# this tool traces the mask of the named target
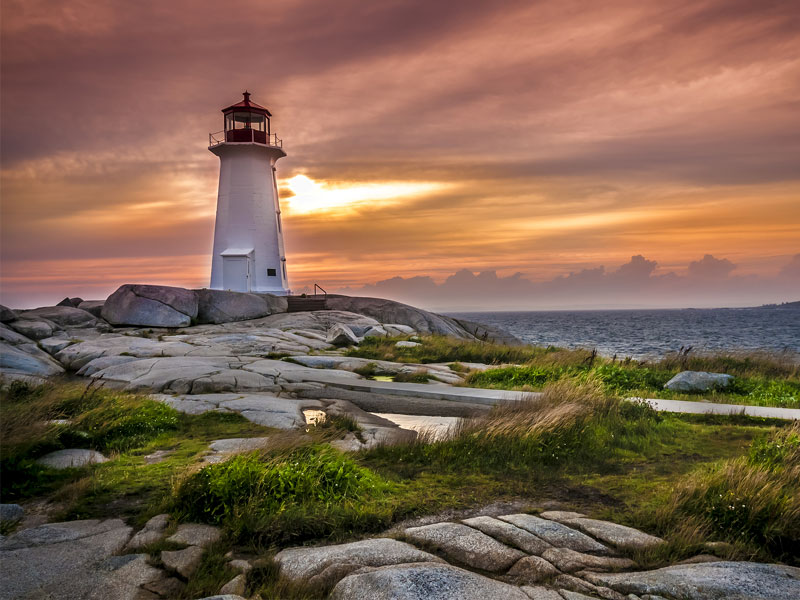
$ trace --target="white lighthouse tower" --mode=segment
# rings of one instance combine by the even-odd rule
[[[209,135],[209,150],[220,158],[220,172],[210,287],[216,289],[284,295],[289,294],[280,209],[275,173],[275,162],[286,155],[282,148],[282,142],[271,130],[269,109],[249,101],[250,94],[245,90],[243,100],[222,110],[224,117],[224,130]]]

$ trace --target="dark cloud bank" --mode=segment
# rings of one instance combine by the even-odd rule
[[[768,303],[800,300],[800,253],[793,256],[774,277],[740,276],[735,275],[736,265],[727,259],[706,254],[703,258],[689,263],[685,276],[673,272],[657,273],[658,263],[638,254],[616,269],[607,269],[602,266],[574,272],[546,281],[535,282],[525,278],[521,272],[502,278],[494,271],[473,272],[464,268],[438,284],[429,276],[395,277],[359,287],[340,289],[341,293],[363,296],[385,297],[438,310],[528,310],[714,307],[758,305]]]

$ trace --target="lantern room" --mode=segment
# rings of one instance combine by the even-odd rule
[[[271,113],[267,108],[250,101],[250,93],[246,91],[243,94],[243,100],[222,110],[224,117],[224,141],[230,143],[245,143],[249,142],[270,145],[278,145],[277,138],[273,139],[276,143],[272,144],[273,138],[270,127],[270,121]]]

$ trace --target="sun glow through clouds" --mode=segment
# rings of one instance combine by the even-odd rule
[[[315,181],[302,173],[287,180],[287,186],[293,195],[285,200],[290,210],[296,213],[307,213],[319,211],[344,213],[351,209],[370,204],[386,205],[400,202],[405,198],[432,192],[443,188],[446,184],[423,182],[391,182],[337,185]]]

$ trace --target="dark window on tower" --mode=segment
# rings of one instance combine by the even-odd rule
[[[267,271],[267,275],[270,276],[276,276],[277,274],[277,273],[276,269],[272,268],[268,268]]]

